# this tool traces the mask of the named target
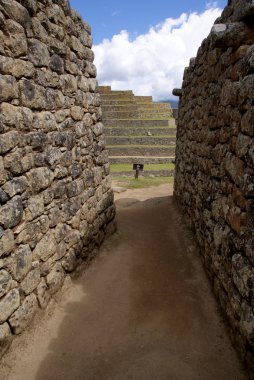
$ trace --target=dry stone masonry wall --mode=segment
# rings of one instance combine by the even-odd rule
[[[105,147],[99,95],[96,91],[96,70],[93,62],[92,41],[90,28],[70,6],[67,0],[0,0],[0,356],[6,350],[14,334],[20,334],[31,321],[38,307],[45,308],[51,297],[63,284],[66,274],[74,270],[103,240],[105,235],[114,230],[114,215],[113,194],[110,188],[108,156]]]
[[[215,23],[208,38],[203,41],[196,58],[191,60],[184,74],[182,89],[173,92],[180,97],[176,155],[175,196],[195,232],[205,263],[213,282],[215,292],[230,323],[236,345],[251,369],[252,377],[254,376],[254,139],[254,1],[232,0]]]

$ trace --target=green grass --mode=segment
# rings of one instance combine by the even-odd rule
[[[154,120],[175,120],[171,117],[157,117],[149,118],[145,118],[141,117],[143,118],[121,118],[117,120],[120,121],[130,121],[128,120],[135,121],[139,121],[143,120],[145,121],[149,120],[147,121]]]
[[[144,164],[144,170],[158,170],[156,171],[163,170],[174,170],[175,165],[172,163],[166,163],[164,164]],[[111,173],[122,172],[129,172],[133,171],[133,165],[131,164],[112,164],[111,163],[110,168]]]
[[[177,136],[173,135],[155,135],[149,136],[144,134],[145,135],[118,135],[106,136],[108,137],[117,139],[118,138],[127,138],[131,139],[142,138],[148,137],[146,138],[174,138]]]
[[[143,148],[141,149],[149,148],[153,148],[157,149],[164,148],[175,148],[175,145],[160,145],[156,144],[152,145],[133,145],[128,144],[124,145],[107,145],[107,148],[129,148],[127,149],[136,148]]]
[[[124,187],[128,189],[136,189],[145,188],[153,186],[158,186],[162,184],[171,183],[175,182],[173,177],[165,177],[145,178],[141,178],[137,179],[133,178],[113,177],[113,178],[117,183],[118,186]]]
[[[126,127],[127,126],[123,127],[113,126],[114,127],[107,126],[105,127],[106,131],[108,129],[119,129],[128,128],[133,130],[135,129],[140,130],[142,129],[148,131],[151,129],[166,129],[164,130],[171,129],[176,129],[176,126],[172,124],[171,125],[165,126],[146,126],[134,127],[136,126]]]

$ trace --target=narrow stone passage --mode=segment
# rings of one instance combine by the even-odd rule
[[[103,245],[101,252],[85,273],[71,283],[67,292],[58,299],[58,304],[48,310],[36,332],[32,329],[24,334],[17,342],[17,347],[4,358],[1,378],[12,380],[59,380],[63,379],[86,380],[210,380],[243,380],[245,377],[231,344],[199,258],[190,240],[189,234],[181,227],[180,217],[169,194],[169,185],[163,185],[155,189],[136,190],[117,195],[118,232]]]

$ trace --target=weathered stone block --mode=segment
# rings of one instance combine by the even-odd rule
[[[12,289],[11,291],[7,293],[4,297],[0,299],[0,323],[2,323],[6,321],[20,305],[20,297],[19,293],[17,289]]]
[[[71,271],[75,270],[79,263],[77,258],[72,249],[71,251],[67,253],[63,259],[61,261],[63,267],[66,272],[73,272]]]
[[[40,112],[35,115],[35,123],[40,131],[42,131],[46,133],[53,131],[57,129],[57,124],[55,118],[55,116],[50,112]]]
[[[45,309],[47,306],[50,299],[50,295],[48,289],[48,287],[44,278],[42,278],[39,285],[38,284],[37,291],[37,296],[39,304],[39,306],[43,309]]]
[[[232,156],[229,152],[226,157],[225,166],[226,170],[236,184],[239,186],[243,183],[244,171],[244,162],[237,157]]]
[[[0,109],[2,120],[5,125],[14,127],[18,130],[31,130],[33,126],[33,114],[31,110],[29,108],[13,106],[13,105],[6,103],[2,103],[0,107]]]
[[[40,110],[45,109],[46,105],[46,99],[45,101],[46,94],[46,90],[41,86],[36,85],[33,81],[24,79],[19,82],[19,86],[21,97],[21,102],[23,106],[33,109],[37,109]]]
[[[252,106],[244,115],[242,118],[241,125],[241,130],[242,132],[247,134],[252,137],[253,135],[254,137],[254,126],[253,122],[254,114],[254,109]]]
[[[77,80],[74,76],[66,74],[60,76],[60,82],[61,88],[64,94],[67,95],[72,95],[77,92],[78,89],[77,84]]]
[[[16,262],[15,269],[14,278],[19,281],[23,279],[27,274],[31,268],[32,266],[32,252],[29,246],[30,245],[20,245],[15,252]]]
[[[37,310],[38,306],[37,300],[35,294],[31,294],[27,297],[26,297],[22,304],[11,317],[9,320],[9,322],[14,333],[15,334],[20,334],[31,322]]]
[[[23,209],[22,200],[20,196],[16,196],[11,200],[4,205],[4,206],[0,207],[0,225],[1,225],[6,229],[16,226],[21,220],[23,216]]]
[[[15,245],[14,235],[12,231],[8,229],[9,230],[4,231],[0,238],[0,257],[9,253],[14,249]]]
[[[49,65],[51,69],[59,74],[63,74],[64,72],[64,62],[62,58],[58,55],[57,54],[53,54],[50,59],[50,63]]]
[[[0,359],[2,356],[10,346],[13,339],[13,336],[10,329],[9,324],[5,322],[6,323],[1,324],[0,327]]]
[[[31,270],[28,273],[24,279],[21,283],[21,289],[24,293],[26,295],[30,294],[39,284],[40,282],[40,269],[39,262],[37,261],[35,262],[33,262]]]
[[[98,124],[97,122],[94,126],[93,124],[92,130],[96,137],[97,137],[103,134],[104,130],[104,127],[102,123],[100,121]]]
[[[8,75],[4,75],[0,74],[0,86],[1,90],[0,95],[0,101],[6,101],[18,98],[18,88],[16,80],[13,76]]]
[[[5,29],[8,36],[7,38],[6,34],[3,40],[3,43],[6,49],[12,57],[18,57],[25,56],[27,53],[27,41],[24,29],[21,25],[16,22],[12,20],[7,20],[5,24]]]
[[[7,174],[5,170],[4,165],[3,159],[4,158],[0,157],[0,186],[4,184],[6,181],[8,177],[7,178]]]
[[[79,121],[81,121],[83,119],[84,113],[84,109],[78,106],[73,106],[72,108],[71,106],[70,113],[71,111],[71,116],[74,120]]]
[[[63,269],[60,263],[56,263],[51,272],[48,274],[46,279],[49,290],[49,293],[52,294],[56,293],[62,286],[64,281],[65,274]]]
[[[49,169],[46,167],[41,167],[43,168],[38,168],[30,170],[26,175],[27,178],[32,191],[34,192],[38,192],[42,190],[47,188],[52,183],[54,176],[53,172]]]
[[[19,136],[18,132],[14,131],[11,131],[4,134],[0,135],[0,155],[9,151],[17,145],[19,141]]]
[[[53,231],[49,230],[42,238],[37,244],[33,252],[34,257],[35,257],[43,261],[46,261],[57,252],[57,244],[54,236]]]
[[[43,196],[39,195],[31,197],[28,200],[27,212],[26,213],[27,220],[32,220],[43,214],[44,210],[44,201]]]
[[[50,62],[50,57],[47,46],[43,43],[38,40],[34,39],[30,39],[28,42],[28,56],[31,62],[37,67],[44,67],[42,66],[48,67]]]
[[[5,183],[3,187],[3,189],[10,197],[14,197],[15,195],[23,193],[27,188],[28,185],[27,180],[24,176],[21,176]]]
[[[12,281],[11,275],[5,270],[0,270],[0,298],[4,296],[10,289]]]
[[[9,18],[14,20],[20,24],[25,28],[29,28],[31,25],[31,19],[29,14],[26,8],[16,1],[14,0],[0,0],[0,3],[3,7],[3,9],[5,13]]]
[[[253,40],[252,33],[251,29],[243,22],[234,22],[236,23],[220,24],[215,24],[212,28],[210,36],[213,47],[219,48],[238,47],[244,44],[251,44]]]
[[[8,74],[13,76],[16,78],[20,78],[23,76],[28,78],[33,76],[34,72],[34,67],[32,63],[19,59],[13,59],[9,57],[1,56],[0,57],[0,72],[3,74]]]

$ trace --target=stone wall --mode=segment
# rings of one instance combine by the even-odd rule
[[[75,269],[103,240],[105,235],[114,231],[114,215],[113,194],[110,188],[108,156],[105,147],[99,95],[96,91],[96,69],[92,62],[94,57],[91,47],[92,41],[90,28],[70,6],[67,0],[0,0],[0,272],[0,355],[5,351],[14,335],[21,333],[31,321],[38,307],[45,308],[51,297],[62,285],[67,274]]]
[[[212,279],[215,292],[230,324],[235,345],[251,368],[254,377],[254,138],[254,105],[253,101],[254,87],[254,1],[232,0],[215,23],[208,38],[203,41],[195,59],[191,59],[189,67],[185,70],[182,89],[172,92],[180,97],[176,154],[175,197],[190,224],[194,230],[203,256],[205,265]]]

